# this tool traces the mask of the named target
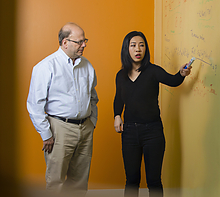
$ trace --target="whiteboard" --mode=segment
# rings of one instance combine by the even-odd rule
[[[220,96],[220,19],[220,0],[163,0],[162,13],[162,59],[161,63],[165,70],[173,74],[179,70],[180,66],[190,61],[192,57],[197,58],[192,65],[192,71],[190,75],[186,77],[182,85],[176,88],[161,86],[161,114],[165,130],[165,136],[167,141],[165,158],[163,172],[163,178],[165,187],[176,187],[185,188],[185,194],[190,191],[195,193],[190,193],[191,196],[214,196],[220,196]]]

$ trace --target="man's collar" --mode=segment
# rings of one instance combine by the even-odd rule
[[[75,60],[73,64],[73,60],[70,58],[68,58],[68,63],[71,63],[74,67],[80,64],[81,60],[81,57],[80,57],[76,59]]]
[[[79,65],[81,61],[81,57],[80,57],[76,59],[75,60],[73,65],[73,60],[63,51],[61,47],[59,47],[58,51],[60,52],[66,61],[67,63],[71,63],[74,67],[75,66]]]

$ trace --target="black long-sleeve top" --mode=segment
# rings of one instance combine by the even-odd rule
[[[118,72],[116,76],[116,92],[114,102],[114,116],[121,115],[124,107],[125,107],[124,114],[124,122],[148,123],[160,120],[160,111],[158,103],[159,87],[159,82],[169,86],[174,87],[178,86],[182,83],[184,79],[179,72],[174,75],[168,73],[161,67],[154,64],[149,63],[147,67],[143,70],[134,82],[125,74],[123,69]]]

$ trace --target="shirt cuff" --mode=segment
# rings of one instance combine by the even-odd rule
[[[50,130],[47,132],[42,132],[44,133],[41,132],[40,134],[43,141],[45,141],[52,137],[52,132]]]

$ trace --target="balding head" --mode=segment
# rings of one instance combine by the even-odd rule
[[[76,59],[83,55],[84,48],[86,47],[86,42],[89,40],[85,39],[85,35],[83,29],[76,24],[74,23],[69,22],[62,27],[59,33],[59,43],[61,47],[61,48],[73,61],[74,63],[75,59]]]
[[[67,23],[60,29],[58,37],[59,39],[59,45],[62,46],[62,43],[63,39],[69,37],[70,34],[75,34],[79,32],[83,32],[84,35],[84,32],[82,28],[76,24],[72,22],[69,22]]]

